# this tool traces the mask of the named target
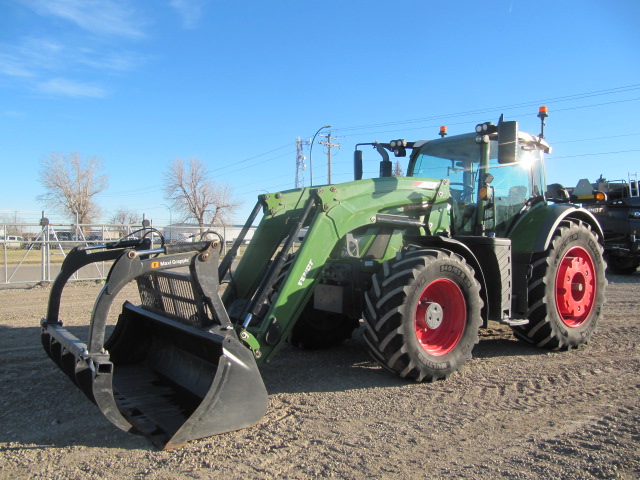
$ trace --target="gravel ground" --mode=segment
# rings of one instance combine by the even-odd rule
[[[339,348],[323,351],[303,351],[288,346],[262,372],[271,399],[267,415],[254,427],[192,442],[178,450],[157,451],[143,438],[120,431],[110,424],[45,354],[40,344],[38,322],[45,312],[49,287],[0,290],[0,479],[199,479],[339,478],[343,479],[494,478],[536,479],[541,478],[640,478],[640,372],[638,305],[640,271],[631,276],[609,276],[605,315],[589,345],[565,353],[534,349],[514,339],[509,328],[491,322],[474,351],[474,358],[448,380],[429,384],[408,383],[386,372],[369,359],[361,331]],[[99,284],[69,285],[64,294],[62,316],[67,326],[87,324]]]

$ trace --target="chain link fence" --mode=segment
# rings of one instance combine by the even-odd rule
[[[176,224],[165,226],[148,225],[94,224],[82,225],[41,222],[46,224],[20,223],[10,223],[0,224],[0,286],[19,285],[27,285],[52,282],[60,270],[63,260],[73,247],[103,244],[132,236],[139,237],[145,235],[150,237],[155,246],[159,246],[162,241],[166,243],[186,242],[198,239],[202,233],[198,225],[188,224]],[[105,262],[84,267],[71,278],[76,281],[93,281],[104,280],[108,274],[112,262]],[[226,227],[208,227],[204,230],[218,233],[223,241],[223,253],[239,237],[242,226],[228,226]],[[252,238],[254,229],[250,229],[245,238],[246,243]]]

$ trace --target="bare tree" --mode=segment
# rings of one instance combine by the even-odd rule
[[[137,224],[141,224],[141,218],[139,214],[134,212],[126,207],[120,207],[117,211],[113,213],[109,219],[109,223],[114,224],[130,225]]]
[[[403,176],[404,176],[404,172],[400,162],[401,161],[397,160],[396,161],[393,168],[392,176],[396,177]]]
[[[0,235],[22,235],[24,232],[24,227],[19,224],[27,223],[23,218],[18,216],[16,211],[14,214],[4,214],[0,215]]]
[[[120,237],[125,236],[131,232],[128,226],[136,224],[141,224],[141,220],[140,215],[136,213],[125,207],[120,207],[117,211],[110,216],[108,222],[112,224],[122,225],[122,227],[118,227],[116,230]]]
[[[178,158],[171,162],[168,170],[165,174],[165,198],[172,202],[172,206],[185,214],[189,218],[195,219],[201,229],[205,226],[211,226],[216,225],[221,226],[228,225],[240,203],[233,198],[231,187],[225,183],[218,183],[211,179],[206,166],[197,158],[190,159],[187,164]]]
[[[100,209],[95,200],[95,196],[107,188],[108,176],[101,173],[103,161],[96,156],[82,159],[79,153],[72,153],[66,156],[60,153],[51,153],[48,158],[42,159],[40,167],[39,178],[45,190],[45,194],[35,197],[54,210],[62,213],[80,224],[94,223],[100,215]]]

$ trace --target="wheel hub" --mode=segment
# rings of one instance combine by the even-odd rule
[[[443,312],[442,308],[438,303],[434,302],[425,302],[427,306],[425,313],[425,322],[428,328],[432,330],[438,328],[442,324],[443,318]]]
[[[455,348],[463,334],[467,320],[466,303],[465,297],[460,288],[454,281],[446,278],[441,278],[433,281],[424,288],[417,304],[414,316],[414,327],[416,338],[425,352],[431,355],[438,356],[445,355]]]
[[[595,295],[595,269],[589,253],[581,247],[574,247],[568,251],[562,259],[559,266],[556,279],[556,304],[562,320],[568,327],[575,328],[583,324],[591,311]]]

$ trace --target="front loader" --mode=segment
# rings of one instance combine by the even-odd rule
[[[191,440],[254,425],[264,415],[269,400],[258,367],[273,358],[287,341],[300,347],[319,348],[340,344],[362,323],[369,355],[384,368],[404,378],[419,381],[443,380],[463,366],[479,339],[478,330],[494,321],[509,325],[520,340],[548,349],[571,349],[587,342],[594,332],[604,304],[605,279],[601,229],[591,213],[560,198],[547,198],[543,156],[551,150],[543,137],[520,132],[516,122],[480,123],[474,132],[427,141],[360,144],[354,156],[355,180],[347,183],[295,189],[261,196],[237,240],[218,265],[219,241],[152,246],[148,238],[72,250],[52,288],[47,316],[41,323],[44,349],[118,428],[147,435],[159,448],[173,448]],[[93,311],[86,344],[63,328],[59,313],[62,289],[73,273],[86,264],[109,260],[115,261]],[[140,303],[125,302],[114,330],[106,339],[106,319],[115,295],[132,280],[140,292]],[[362,179],[363,147],[372,147],[382,156],[379,178]],[[392,177],[390,153],[402,158],[410,151],[407,177]],[[234,262],[247,233],[262,212],[262,218],[239,262]]]

